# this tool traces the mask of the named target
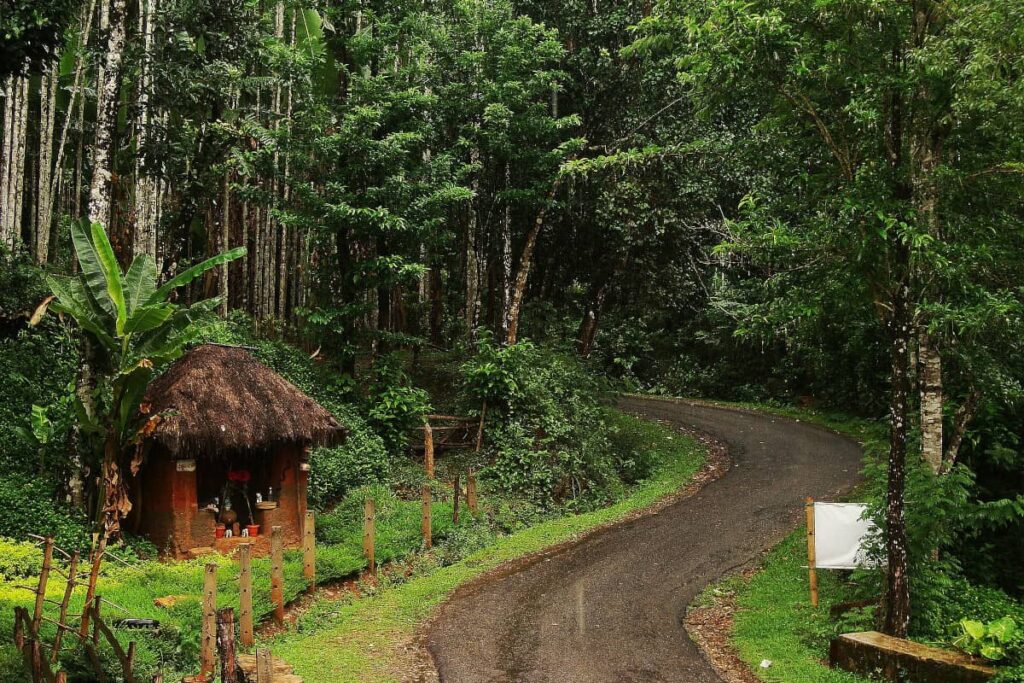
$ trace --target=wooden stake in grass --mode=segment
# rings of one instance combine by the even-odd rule
[[[809,578],[811,601],[812,607],[818,607],[818,586],[816,570],[815,524],[814,513],[814,499],[809,496],[806,500],[807,534],[807,545]]]
[[[239,595],[240,605],[240,636],[243,647],[251,647],[254,643],[253,606],[253,595],[251,561],[251,544],[243,544],[239,549],[240,581]]]
[[[205,567],[203,595],[201,633],[200,675],[204,676],[213,673],[216,663],[216,622],[217,564],[208,562]]]
[[[315,591],[316,575],[316,557],[315,534],[315,520],[313,511],[307,511],[305,515],[303,533],[303,571],[310,592]]]
[[[220,656],[221,674],[221,683],[237,683],[238,674],[235,654],[234,631],[234,610],[230,606],[219,610],[217,618],[217,639]]]
[[[280,526],[273,526],[271,533],[271,601],[274,608],[274,621],[280,627],[284,622],[284,602],[283,547],[282,530]]]
[[[375,546],[375,502],[373,498],[367,498],[364,503],[363,547],[370,573],[376,577]]]
[[[68,569],[68,579],[63,597],[61,603],[59,613],[58,626],[51,652],[50,662],[56,664],[59,657],[61,644],[63,637],[67,621],[67,615],[70,599],[77,584],[77,574],[79,562],[79,555],[76,551],[71,557]]]
[[[453,526],[457,526],[459,521],[460,493],[461,485],[459,472],[456,472],[453,484]]]
[[[435,475],[434,452],[434,445],[432,428],[429,422],[425,422],[423,427],[424,433],[424,465],[428,478],[433,479]]]
[[[422,488],[422,499],[423,503],[422,512],[422,530],[425,548],[430,549],[432,545],[431,489],[429,484],[424,484]]]
[[[471,467],[467,473],[467,503],[470,511],[475,514],[477,511],[477,490],[475,473]]]
[[[42,615],[49,575],[52,568],[54,541],[53,537],[46,537],[45,542],[42,568],[39,578],[34,608],[32,626],[33,633],[37,634],[39,633],[42,620]]]
[[[94,598],[98,576],[103,557],[106,551],[107,537],[105,533],[101,535],[97,534],[93,534],[93,551],[91,567],[84,604],[89,606]],[[79,633],[82,638],[87,637],[89,630],[89,616],[90,610],[83,609]]]
[[[257,649],[256,656],[256,683],[272,683],[273,679],[273,670],[271,654],[270,650],[266,648]]]

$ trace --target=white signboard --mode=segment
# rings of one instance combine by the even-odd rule
[[[825,569],[851,569],[872,566],[872,562],[867,556],[864,548],[867,538],[876,529],[870,520],[862,519],[866,506],[862,504],[814,502],[814,531],[815,567]]]

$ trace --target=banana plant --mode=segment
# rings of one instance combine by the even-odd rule
[[[155,261],[146,254],[137,255],[126,272],[122,272],[104,227],[100,223],[83,221],[72,223],[71,235],[81,272],[73,276],[50,275],[45,278],[52,293],[35,312],[31,322],[36,325],[49,311],[72,318],[85,337],[87,369],[95,384],[90,391],[81,392],[76,400],[76,413],[80,431],[102,436],[105,490],[103,507],[97,509],[97,523],[102,517],[107,533],[116,531],[120,520],[130,509],[120,471],[120,463],[130,442],[137,438],[139,405],[156,369],[181,355],[186,345],[196,337],[196,320],[215,311],[219,302],[215,297],[186,306],[170,301],[171,293],[211,270],[243,256],[246,248],[236,248],[203,261],[159,286]]]

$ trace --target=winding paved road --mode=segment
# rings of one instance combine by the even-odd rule
[[[720,680],[687,635],[681,623],[688,605],[704,586],[755,558],[793,527],[806,496],[825,497],[856,483],[861,451],[857,445],[826,430],[785,419],[709,406],[629,398],[619,403],[624,410],[708,432],[726,444],[734,464],[730,471],[695,494],[650,515],[594,535],[566,551],[503,578],[483,582],[445,605],[426,636],[442,683],[702,683]]]

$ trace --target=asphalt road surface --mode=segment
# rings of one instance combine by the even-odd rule
[[[686,634],[682,622],[688,605],[704,586],[753,560],[794,526],[806,496],[825,498],[856,483],[861,451],[857,445],[826,430],[786,419],[702,405],[629,398],[621,400],[623,410],[701,430],[726,443],[733,465],[729,472],[691,496],[650,515],[594,535],[563,552],[510,575],[483,582],[456,596],[442,608],[426,636],[442,683],[700,683],[721,681]]]

